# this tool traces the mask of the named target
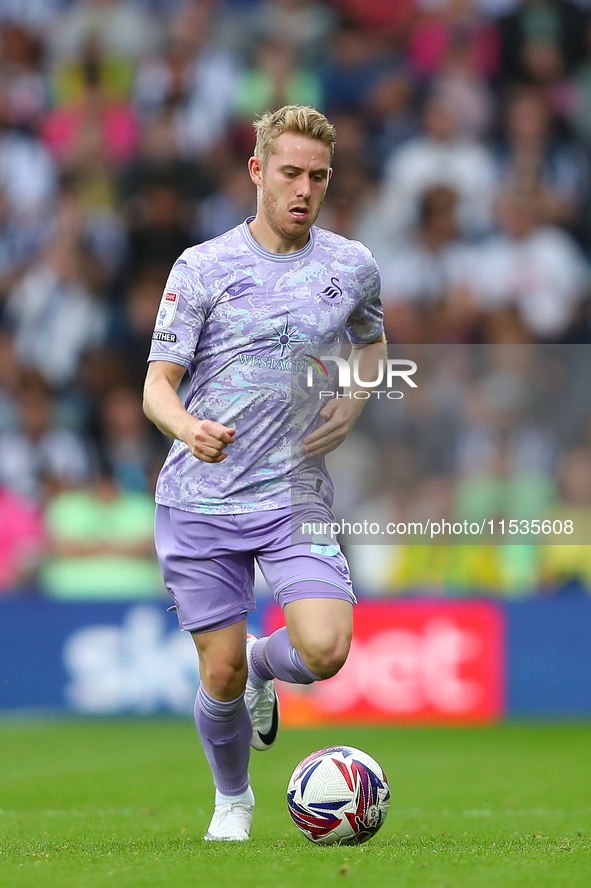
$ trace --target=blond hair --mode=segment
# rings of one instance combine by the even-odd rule
[[[320,141],[329,149],[331,162],[333,157],[336,138],[336,132],[334,127],[321,112],[312,107],[299,105],[287,105],[275,111],[268,111],[258,117],[253,124],[256,133],[255,156],[259,158],[265,167],[269,157],[273,152],[273,146],[276,139],[285,132],[296,133]]]

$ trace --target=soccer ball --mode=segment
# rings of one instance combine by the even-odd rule
[[[383,825],[389,808],[390,790],[386,776],[379,764],[367,754],[353,747],[336,746],[326,748],[311,754],[298,764],[290,779],[287,792],[288,809],[294,823],[308,839],[319,845],[342,844],[360,844],[371,838]]]

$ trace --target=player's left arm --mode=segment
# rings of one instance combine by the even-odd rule
[[[318,428],[304,439],[304,451],[307,457],[323,457],[337,448],[345,439],[361,412],[367,399],[354,397],[357,391],[367,391],[368,387],[358,384],[352,372],[352,380],[350,388],[344,392],[342,397],[329,400],[320,411],[320,416],[326,421]],[[355,360],[358,368],[357,377],[362,380],[376,380],[378,373],[380,360],[385,364],[387,356],[387,348],[385,334],[370,344],[354,344],[348,362],[352,368]]]

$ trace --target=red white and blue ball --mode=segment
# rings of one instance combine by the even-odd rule
[[[308,756],[295,769],[288,784],[287,799],[289,812],[294,823],[303,834],[314,843],[322,845],[339,844],[360,844],[371,838],[383,825],[389,808],[390,790],[386,776],[380,765],[368,754],[353,747],[337,746],[323,749]]]

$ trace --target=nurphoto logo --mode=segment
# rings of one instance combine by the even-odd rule
[[[403,397],[403,392],[393,390],[395,380],[402,379],[409,387],[416,388],[417,384],[410,378],[417,370],[417,365],[414,361],[407,359],[379,359],[376,379],[368,381],[360,378],[359,361],[356,357],[351,363],[343,357],[322,355],[318,359],[311,355],[304,355],[309,365],[307,369],[307,388],[314,388],[314,370],[329,381],[330,377],[324,362],[333,361],[337,366],[337,391],[329,390],[319,392],[319,398],[328,397],[332,398],[339,397],[362,399],[368,399],[373,392],[378,398],[384,393],[389,399],[399,399]],[[362,389],[352,393],[348,391],[351,385],[351,372],[355,384]],[[386,389],[377,389],[385,382]]]

